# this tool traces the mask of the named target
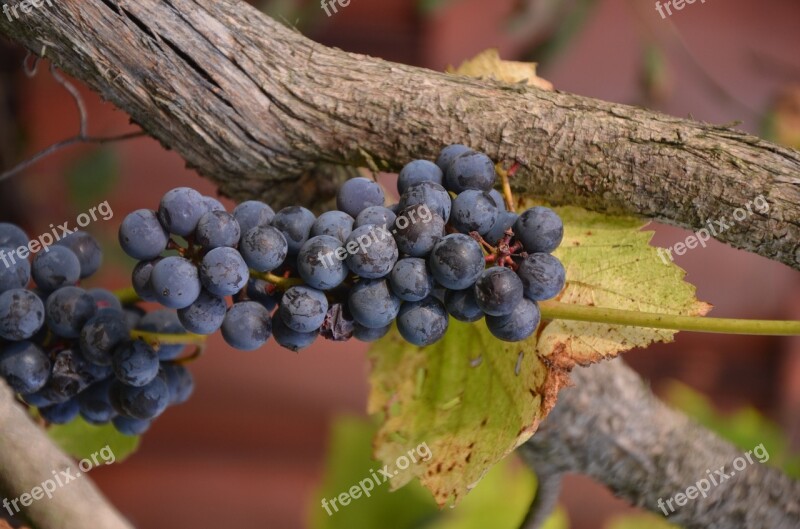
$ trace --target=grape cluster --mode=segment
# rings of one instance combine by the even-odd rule
[[[120,244],[126,253],[139,261],[133,273],[133,287],[141,298],[175,310],[182,327],[192,333],[208,335],[220,330],[225,341],[235,349],[256,350],[273,337],[279,345],[296,352],[311,345],[320,335],[326,339],[374,341],[385,335],[395,320],[402,337],[419,347],[437,342],[446,332],[450,316],[469,323],[485,317],[490,332],[501,340],[520,341],[536,331],[540,318],[537,302],[555,297],[564,286],[565,274],[560,261],[551,255],[563,239],[563,223],[556,213],[545,207],[533,207],[520,215],[508,210],[501,194],[494,189],[496,174],[492,159],[463,145],[451,145],[443,150],[436,161],[416,160],[405,166],[398,177],[399,203],[387,207],[383,188],[368,178],[353,178],[342,185],[337,194],[337,209],[317,216],[304,207],[288,207],[276,212],[262,201],[246,201],[229,213],[220,203],[189,188],[177,188],[164,195],[157,210],[139,210],[125,217],[120,229]]]
[[[98,243],[89,233],[77,231],[38,253],[31,262],[17,257],[29,243],[27,235],[16,225],[0,222],[0,250],[5,257],[0,266],[0,374],[25,403],[38,409],[41,416],[51,424],[65,424],[79,415],[89,423],[99,425],[111,423],[123,434],[138,435],[148,429],[152,420],[170,406],[185,402],[193,392],[194,383],[190,372],[176,360],[182,353],[183,346],[162,347],[157,350],[143,341],[131,339],[131,330],[138,329],[155,332],[186,333],[173,313],[158,311],[148,314],[135,307],[124,307],[112,292],[102,289],[85,290],[78,286],[80,280],[89,278],[101,267],[102,253]]]

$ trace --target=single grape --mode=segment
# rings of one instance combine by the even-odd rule
[[[138,260],[151,260],[157,258],[165,251],[169,241],[169,234],[159,221],[156,213],[150,210],[140,209],[126,216],[119,229],[119,243],[127,255]]]
[[[507,211],[505,200],[502,194],[498,190],[493,188],[488,192],[494,201],[499,211],[503,212]]]
[[[46,303],[46,321],[51,331],[60,337],[73,339],[78,338],[83,327],[97,312],[97,307],[93,298],[85,291],[77,287],[68,286],[59,289],[50,295]]]
[[[166,307],[176,309],[184,308],[192,304],[200,294],[201,285],[197,267],[190,260],[177,256],[170,256],[159,261],[152,269],[150,280],[157,302]],[[215,249],[210,253],[224,251],[224,249]]]
[[[228,311],[222,326],[222,334],[227,344],[234,348],[245,351],[253,351],[264,345],[270,337],[272,332],[272,319],[269,312],[263,305],[251,301],[235,303]]]
[[[221,328],[227,312],[227,305],[224,299],[208,292],[209,291],[203,290],[198,298],[193,304],[186,308],[178,310],[177,314],[183,326],[187,330],[192,333],[203,335],[209,335],[214,333]]]
[[[243,236],[239,249],[246,264],[251,268],[259,272],[270,272],[278,268],[285,262],[289,247],[286,238],[282,232],[273,226],[260,226],[252,229]]]
[[[380,206],[370,206],[362,211],[355,220],[354,228],[358,228],[367,225],[371,225],[380,226],[386,228],[390,228],[394,225],[396,218],[396,214],[386,207]]]
[[[19,227],[13,224],[2,222],[0,225],[0,248],[10,248],[15,250],[19,248],[28,246],[29,242],[27,234]]]
[[[399,251],[396,243],[391,233],[384,228],[372,225],[365,225],[353,230],[345,246],[349,255],[346,260],[348,266],[351,271],[363,278],[376,279],[386,276],[391,270],[399,256]]]
[[[68,248],[78,257],[81,271],[80,275],[81,279],[88,278],[97,272],[101,266],[103,256],[101,248],[97,240],[90,233],[83,231],[76,231],[59,240],[56,244]]]
[[[190,371],[185,367],[179,364],[165,363],[162,367],[167,380],[167,384],[170,395],[170,406],[182,404],[188,401],[194,391],[194,379]]]
[[[56,354],[52,362],[52,369],[50,379],[47,385],[48,392],[47,396],[57,402],[61,403],[76,396],[92,384],[111,375],[110,368],[96,366],[88,362],[77,349],[64,349]]]
[[[156,301],[157,297],[151,281],[152,271],[155,266],[162,258],[158,258],[154,260],[140,261],[134,268],[132,275],[132,286],[139,297],[144,301]]]
[[[209,211],[200,218],[195,233],[195,239],[206,250],[222,247],[236,247],[239,243],[241,236],[241,228],[233,215],[224,211]]]
[[[77,396],[77,401],[79,405],[81,417],[87,422],[94,425],[101,425],[109,423],[117,414],[111,404],[109,392],[114,379],[110,378],[94,384]]]
[[[449,320],[444,306],[437,298],[429,297],[423,300],[415,302],[405,302],[401,307],[397,319],[398,330],[405,340],[416,346],[428,346],[440,340],[447,331]]]
[[[117,413],[137,419],[144,420],[154,419],[165,411],[169,404],[170,394],[166,381],[161,377],[156,376],[150,383],[142,387],[127,386],[116,380],[112,383],[110,390],[110,399]]]
[[[146,343],[140,340],[129,340],[119,345],[114,351],[112,361],[113,369],[117,380],[128,386],[142,387],[150,383],[158,374],[160,365],[158,353]]]
[[[355,324],[346,305],[342,303],[332,303],[329,307],[322,326],[320,330],[320,335],[327,340],[338,341],[349,341],[352,337]]]
[[[465,322],[474,322],[479,320],[484,317],[484,313],[478,305],[475,296],[475,288],[468,288],[463,290],[447,290],[444,301],[448,312],[457,320]]]
[[[488,191],[495,185],[496,175],[494,163],[487,155],[477,152],[466,152],[455,158],[448,167],[445,173],[445,188],[458,194],[469,189]]]
[[[311,229],[316,219],[313,213],[309,210],[305,208],[297,206],[283,208],[275,216],[271,225],[278,229],[284,236],[288,245],[288,251],[289,255],[296,255],[302,246],[309,238]]]
[[[495,266],[482,272],[475,285],[475,299],[478,305],[487,315],[498,316],[510,314],[523,298],[523,286],[522,282],[515,272],[508,268]]]
[[[340,285],[348,276],[349,270],[345,263],[337,254],[338,251],[344,257],[344,252],[341,241],[331,236],[323,235],[310,238],[302,247],[297,258],[297,271],[306,284],[313,288],[320,290],[330,290]]]
[[[39,408],[47,407],[56,403],[48,398],[46,394],[46,385],[45,389],[38,391],[34,393],[26,394],[20,395],[27,405]]]
[[[245,287],[249,278],[249,270],[240,253],[234,248],[223,247],[212,250],[204,257],[200,266],[199,276],[203,286],[211,293],[218,296],[230,296],[235,294]]]
[[[402,209],[396,220],[397,231],[395,238],[399,251],[413,257],[425,257],[430,253],[435,245],[445,235],[445,221],[438,215],[431,212],[427,205],[421,204]]]
[[[334,210],[323,213],[315,220],[310,233],[311,237],[325,235],[334,237],[344,244],[354,227],[354,219],[349,215],[341,211]]]
[[[83,326],[80,336],[80,347],[84,357],[89,361],[97,365],[110,366],[112,362],[112,354],[115,348],[129,339],[130,331],[122,313],[106,311],[101,311]]]
[[[279,345],[294,352],[298,352],[312,345],[319,335],[319,331],[315,331],[303,333],[294,331],[287,326],[278,312],[276,312],[272,319],[272,329],[274,338]]]
[[[419,258],[410,257],[398,260],[389,275],[389,281],[393,291],[401,300],[414,302],[423,300],[430,295],[433,289],[434,281],[428,270],[426,260]]]
[[[58,425],[71,423],[78,416],[80,409],[77,399],[72,399],[59,404],[55,404],[38,410],[42,418],[48,423]]]
[[[224,205],[220,201],[213,197],[207,196],[203,196],[203,201],[208,211],[227,211]]]
[[[29,261],[25,259],[18,259],[14,250],[7,247],[0,247],[0,284],[0,293],[10,290],[20,288],[25,288],[31,280],[31,269]]]
[[[99,311],[109,310],[115,312],[122,313],[123,309],[122,305],[117,296],[112,292],[106,289],[99,288],[88,289],[87,293],[94,299]]]
[[[391,330],[392,326],[391,324],[378,328],[369,328],[355,322],[353,332],[353,337],[360,341],[368,343],[374,342],[385,336]]]
[[[290,288],[285,292],[280,304],[278,311],[285,324],[291,329],[300,333],[314,332],[322,326],[329,307],[325,294],[318,290],[303,286],[295,286]]]
[[[158,212],[158,218],[164,228],[170,233],[184,237],[191,235],[195,230],[201,217],[209,211],[202,195],[195,190],[187,187],[179,187],[166,193],[161,200]],[[149,257],[132,256],[139,259],[144,259]]]
[[[387,281],[382,279],[362,279],[349,291],[348,306],[355,321],[363,326],[371,328],[381,328],[390,324],[396,317],[399,311],[401,301],[392,291]]]
[[[541,318],[539,309],[537,303],[524,297],[511,314],[503,316],[486,316],[486,320],[487,326],[492,334],[497,338],[504,341],[515,342],[523,340],[531,336],[536,330]]]
[[[64,286],[77,285],[81,275],[81,266],[78,258],[69,248],[61,246],[51,246],[49,250],[38,254],[34,257],[32,267],[32,276],[38,287],[44,291],[51,292]]]
[[[346,181],[341,187],[337,195],[337,209],[346,213],[355,219],[365,208],[372,206],[383,206],[385,201],[385,196],[383,191],[379,184],[367,178],[359,177]]]
[[[0,294],[0,337],[7,340],[18,341],[26,340],[34,336],[43,327],[45,316],[45,308],[41,299],[32,292],[22,289],[14,289]]]
[[[136,328],[142,331],[159,334],[185,334],[186,330],[183,326],[176,312],[171,310],[162,309],[148,313],[140,320]],[[181,356],[184,350],[185,346],[180,344],[173,344],[169,345],[160,345],[158,350],[159,356],[162,361],[173,360]]]
[[[455,233],[446,236],[439,241],[432,250],[429,260],[430,269],[436,281],[446,288],[453,290],[461,290],[472,286],[485,268],[485,260],[480,245],[473,239],[467,235],[459,233]]]
[[[399,174],[397,186],[398,190],[401,195],[411,186],[426,181],[442,185],[443,181],[443,170],[436,164],[427,160],[414,160],[403,167]]]
[[[482,235],[487,234],[496,222],[499,215],[499,210],[492,196],[487,192],[476,190],[466,190],[458,195],[453,203],[450,221],[457,230],[463,233],[469,233],[475,231]]]
[[[151,427],[151,421],[149,420],[133,419],[135,418],[118,415],[113,418],[112,422],[116,430],[123,435],[132,436],[138,436],[144,434]]]
[[[446,222],[449,220],[452,204],[450,196],[445,188],[440,185],[433,182],[422,182],[417,184],[410,186],[400,198],[400,206],[403,211],[411,206],[420,205],[425,205],[434,213],[440,217]]]
[[[566,275],[564,267],[558,258],[546,253],[535,253],[527,256],[519,265],[517,272],[524,287],[525,296],[534,301],[542,301],[551,299],[558,295],[565,286]]]
[[[537,206],[522,213],[514,226],[514,233],[528,253],[551,253],[562,243],[564,232],[564,225],[557,213],[546,207]]]
[[[277,290],[272,295],[270,292],[271,285],[264,280],[251,278],[248,282],[246,290],[246,298],[249,300],[260,303],[270,312],[277,306],[280,294]]]
[[[49,358],[41,348],[32,342],[23,341],[6,344],[0,348],[0,375],[16,393],[29,394],[37,392],[43,388],[49,380],[51,365]]]
[[[259,201],[247,201],[238,205],[234,211],[234,216],[239,224],[241,229],[241,233],[245,234],[254,228],[262,226],[268,226],[273,221],[275,214],[271,207],[264,203]]]
[[[442,149],[436,161],[436,165],[444,172],[446,172],[450,164],[458,157],[465,153],[474,152],[474,151],[465,145],[457,144],[453,144]]]
[[[508,230],[512,230],[519,216],[515,212],[501,211],[498,216],[496,221],[490,230],[483,237],[489,244],[496,245],[505,237]]]

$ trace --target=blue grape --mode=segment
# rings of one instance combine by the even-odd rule
[[[425,205],[434,213],[440,217],[446,222],[448,221],[451,213],[452,201],[446,189],[440,185],[433,182],[423,182],[410,186],[400,198],[400,206],[403,211],[411,206]]]
[[[87,293],[94,299],[99,311],[109,310],[115,312],[122,313],[123,309],[122,305],[117,296],[112,292],[106,289],[99,288],[88,289]]]
[[[162,198],[158,211],[158,218],[164,228],[170,233],[184,237],[191,235],[195,230],[201,217],[209,211],[202,195],[195,190],[187,187],[181,187],[169,191]],[[142,257],[132,256],[136,258],[143,259],[148,257]]]
[[[261,304],[251,301],[236,303],[229,309],[222,326],[222,335],[227,344],[236,349],[247,351],[253,351],[264,345],[269,339],[272,333],[272,319],[268,310]]]
[[[565,270],[559,259],[549,254],[543,253],[535,253],[527,256],[519,265],[517,272],[524,287],[524,293],[526,297],[534,301],[542,301],[551,299],[558,295],[565,286],[566,276]]]
[[[48,297],[46,304],[46,319],[48,326],[52,332],[59,336],[72,339],[78,338],[83,327],[97,313],[97,307],[93,298],[85,291],[77,287],[67,286],[56,291]]]
[[[81,416],[86,422],[96,425],[101,425],[109,423],[117,414],[111,404],[109,391],[114,379],[110,378],[94,384],[77,396]]]
[[[523,298],[523,286],[522,282],[515,272],[508,268],[495,266],[482,272],[475,285],[475,299],[478,305],[487,315],[500,316],[509,314],[513,311]]]
[[[220,201],[215,198],[208,196],[204,196],[203,201],[208,211],[227,211],[224,205]]]
[[[234,216],[224,211],[210,211],[201,217],[198,223],[195,233],[195,239],[206,250],[222,247],[236,247],[239,243],[242,234],[241,229]]]
[[[13,224],[4,222],[0,224],[0,248],[10,248],[15,250],[19,248],[28,246],[29,242],[27,234],[19,227]]]
[[[346,305],[342,303],[332,303],[329,308],[320,331],[320,335],[329,340],[338,341],[349,341],[352,337],[355,323],[350,315]]]
[[[112,354],[115,348],[129,339],[130,331],[122,313],[102,311],[84,325],[80,334],[80,347],[84,357],[92,363],[103,366],[110,366],[112,362]]]
[[[43,408],[39,408],[39,413],[46,422],[58,425],[71,423],[78,416],[80,409],[79,402],[75,399],[71,399],[60,404],[56,404]]]
[[[497,207],[500,212],[506,212],[507,210],[505,200],[502,194],[498,190],[493,188],[488,192],[494,201]]]
[[[270,312],[277,306],[279,293],[275,295],[270,294],[270,290],[267,290],[272,286],[264,280],[251,278],[248,282],[246,293],[247,299],[260,303]]]
[[[283,208],[275,216],[271,225],[281,231],[285,238],[288,245],[288,251],[289,255],[297,255],[301,247],[309,238],[311,229],[316,219],[313,213],[309,210],[305,208],[297,206]]]
[[[398,260],[389,275],[389,281],[393,291],[401,300],[414,302],[423,300],[431,294],[434,284],[433,279],[428,270],[426,260],[419,258],[410,257]]]
[[[185,367],[179,364],[165,363],[162,368],[165,374],[170,395],[170,405],[178,405],[187,402],[191,396],[194,390],[194,379],[190,371]]]
[[[346,241],[354,226],[354,219],[349,215],[341,211],[333,210],[321,214],[315,221],[312,227],[310,235],[313,236],[328,235],[336,238],[343,243]]]
[[[457,320],[465,322],[474,322],[479,320],[484,317],[484,313],[478,305],[475,296],[475,288],[468,288],[463,290],[447,290],[444,301],[448,312]]]
[[[198,298],[193,304],[186,308],[178,310],[177,314],[184,328],[192,333],[203,335],[210,335],[220,329],[227,313],[227,305],[224,299],[203,290]]]
[[[129,329],[136,329],[145,315],[146,313],[141,307],[135,306],[125,306],[122,311],[124,320],[126,324]]]
[[[141,387],[127,386],[118,381],[112,383],[110,391],[110,399],[116,411],[122,415],[142,420],[154,419],[165,411],[169,404],[170,394],[166,381],[161,377],[157,376],[150,383]]]
[[[211,293],[218,296],[231,296],[242,290],[246,285],[249,278],[249,270],[240,253],[236,249],[225,247],[213,249],[204,257],[200,266],[200,280],[205,288]],[[154,277],[158,267],[158,265],[154,271]],[[197,299],[196,295],[192,303]]]
[[[201,285],[197,267],[190,261],[182,257],[170,256],[159,261],[152,269],[150,280],[156,300],[165,307],[176,309],[184,308],[192,304],[200,294]],[[224,249],[218,249],[211,252],[217,252]]]
[[[48,251],[37,254],[33,261],[32,268],[32,276],[38,287],[46,292],[51,292],[64,286],[77,285],[81,275],[81,266],[78,258],[69,248],[60,246],[51,246]]]
[[[353,330],[353,337],[360,341],[368,343],[374,342],[384,337],[391,330],[392,326],[391,324],[378,328],[370,328],[355,322]]]
[[[32,292],[22,289],[8,290],[0,295],[0,338],[16,341],[26,340],[34,336],[43,327],[45,316],[45,308],[41,299]]]
[[[251,268],[259,272],[270,272],[278,268],[285,262],[289,248],[286,238],[282,232],[273,226],[258,226],[245,233],[240,244],[239,250],[246,264]]]
[[[8,344],[0,348],[0,375],[16,393],[29,394],[37,392],[43,388],[49,380],[51,365],[49,358],[41,348],[32,342],[23,341]]]
[[[34,393],[26,394],[21,395],[21,396],[25,403],[31,406],[38,408],[46,407],[56,403],[48,398],[46,388],[45,390],[41,390]],[[49,377],[49,372],[47,374]]]
[[[156,301],[157,297],[151,281],[152,271],[155,266],[162,258],[158,258],[154,260],[140,261],[134,268],[132,274],[132,285],[137,295],[144,301]]]
[[[446,172],[451,163],[458,157],[465,153],[474,152],[469,147],[459,144],[453,144],[442,149],[436,161],[436,165],[444,172]]]
[[[458,195],[453,202],[450,222],[457,230],[463,233],[477,232],[482,235],[488,233],[496,222],[499,215],[499,210],[492,196],[487,192],[476,190],[466,190]]]
[[[142,387],[150,383],[158,374],[160,365],[158,353],[146,343],[140,340],[131,340],[121,344],[114,350],[112,364],[117,380],[128,386]]]
[[[111,375],[111,367],[103,367],[92,364],[76,349],[64,349],[56,354],[52,362],[52,367],[50,379],[46,387],[48,391],[47,396],[57,402],[63,402],[76,396],[92,384],[106,378]]]
[[[103,254],[100,246],[97,240],[90,233],[83,231],[76,231],[57,241],[57,245],[69,248],[78,258],[80,265],[80,278],[85,279],[95,274],[99,269],[102,264]]]
[[[416,346],[428,346],[440,340],[446,332],[449,324],[448,315],[442,303],[437,298],[429,297],[420,301],[403,303],[397,317],[397,324],[398,330],[405,340]]]
[[[528,253],[551,253],[562,243],[564,232],[564,225],[557,213],[546,207],[537,206],[522,213],[514,226],[515,235]]]
[[[506,236],[506,231],[512,230],[519,216],[515,212],[501,211],[498,216],[496,221],[488,233],[484,234],[484,238],[489,244],[496,245]]]
[[[392,291],[387,281],[382,279],[362,279],[350,290],[348,298],[348,307],[355,321],[368,328],[382,328],[390,324],[396,317],[399,311],[401,301]]]
[[[159,221],[156,213],[150,210],[142,209],[133,212],[124,218],[119,230],[119,243],[127,255],[138,260],[151,260],[157,258],[166,250],[169,240],[169,234]]]
[[[397,186],[401,196],[410,186],[423,182],[431,182],[442,185],[443,181],[443,170],[434,163],[427,160],[414,160],[403,167],[399,174]]]
[[[413,257],[423,257],[429,255],[436,243],[445,235],[445,221],[438,215],[431,212],[427,205],[421,204],[402,209],[396,220],[397,231],[395,238],[399,251]]]
[[[344,183],[339,190],[337,196],[337,209],[346,213],[355,219],[365,208],[372,206],[383,206],[385,201],[385,196],[383,191],[379,184],[367,178],[361,177],[348,180]]]
[[[429,260],[430,269],[436,281],[446,288],[453,290],[461,290],[472,286],[485,268],[485,260],[480,245],[472,238],[464,234],[457,233],[445,236],[436,244],[431,253]]]
[[[396,243],[391,233],[386,229],[372,225],[366,225],[355,229],[347,240],[346,247],[349,254],[346,260],[348,266],[351,271],[363,278],[374,279],[386,276],[391,270],[399,256],[399,251]]]
[[[295,352],[298,352],[312,345],[319,335],[319,331],[306,332],[304,333],[294,331],[287,326],[278,312],[276,312],[272,320],[272,327],[273,335],[277,343],[282,347]]]
[[[118,432],[124,435],[131,436],[138,436],[144,434],[151,427],[151,421],[132,418],[121,415],[118,415],[112,419],[113,425]]]
[[[539,309],[537,303],[524,297],[511,314],[502,316],[486,316],[486,324],[492,334],[497,338],[504,341],[514,342],[523,340],[531,336],[536,330],[541,318]]]
[[[396,214],[386,207],[380,206],[370,206],[362,211],[355,220],[354,228],[358,228],[367,225],[371,225],[380,226],[386,228],[390,228],[395,222],[396,218]]]
[[[288,289],[284,294],[278,310],[285,324],[291,329],[300,333],[314,332],[322,326],[329,307],[325,294],[318,290],[303,286],[296,286]]]
[[[302,247],[297,258],[297,271],[306,284],[313,288],[320,290],[330,290],[338,286],[347,278],[349,271],[344,261],[337,257],[337,251],[343,253],[341,241],[331,236],[323,235],[310,238]]]
[[[496,179],[495,167],[493,162],[486,154],[475,152],[466,152],[455,158],[448,167],[445,173],[445,187],[449,190],[459,194],[468,189],[487,191],[491,190],[495,183]]]
[[[140,320],[136,328],[146,332],[161,334],[185,334],[186,330],[183,326],[176,312],[171,310],[162,309],[148,313]],[[173,360],[179,357],[183,352],[186,346],[179,344],[173,344],[169,345],[160,345],[158,352],[159,356],[162,361]]]
[[[31,280],[31,269],[29,261],[25,259],[17,259],[15,251],[7,247],[0,247],[0,259],[2,259],[2,266],[0,266],[0,293],[10,290],[20,288],[25,288]]]
[[[275,216],[275,212],[267,204],[257,201],[247,201],[238,205],[235,209],[233,214],[240,226],[242,234],[245,234],[254,228],[262,226],[268,226],[273,220]]]

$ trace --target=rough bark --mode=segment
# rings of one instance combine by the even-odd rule
[[[0,16],[0,32],[55,60],[60,67],[88,83],[166,145],[181,153],[191,166],[220,184],[224,193],[236,198],[260,196],[280,205],[296,200],[293,182],[320,162],[367,165],[393,170],[414,157],[432,157],[444,143],[463,142],[488,153],[496,160],[522,165],[514,184],[520,192],[542,196],[552,203],[570,203],[601,211],[634,213],[693,229],[703,228],[709,220],[730,221],[733,211],[763,194],[771,206],[769,214],[756,214],[717,235],[718,239],[800,269],[800,153],[733,130],[569,94],[452,76],[348,53],[318,45],[237,0],[80,0],[64,0],[11,21]]]

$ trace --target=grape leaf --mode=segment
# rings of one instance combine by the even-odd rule
[[[471,325],[454,321],[442,342],[426,348],[417,348],[403,341],[396,330],[370,348],[372,364],[369,412],[382,414],[383,422],[375,441],[375,455],[392,469],[398,458],[422,443],[429,445],[433,458],[398,472],[392,479],[392,488],[401,487],[416,476],[432,492],[439,506],[457,503],[485,475],[489,468],[528,439],[553,407],[558,390],[569,382],[569,370],[577,364],[585,365],[615,356],[624,351],[661,341],[670,341],[677,331],[633,328],[616,325],[565,321],[543,322],[536,337],[517,343],[504,343],[491,336],[483,321]],[[611,217],[574,208],[557,209],[565,222],[565,241],[557,252],[567,268],[567,285],[558,300],[568,303],[686,315],[704,315],[711,306],[696,301],[694,287],[683,281],[684,272],[668,260],[665,265],[649,242],[653,233],[640,231],[645,222],[633,218]]]
[[[47,430],[48,434],[61,449],[70,455],[78,459],[89,458],[93,455],[98,453],[107,446],[113,454],[114,462],[121,462],[138,449],[140,438],[133,436],[127,436],[117,432],[113,425],[95,426],[86,422],[81,418],[79,418],[66,425],[53,425]]]

